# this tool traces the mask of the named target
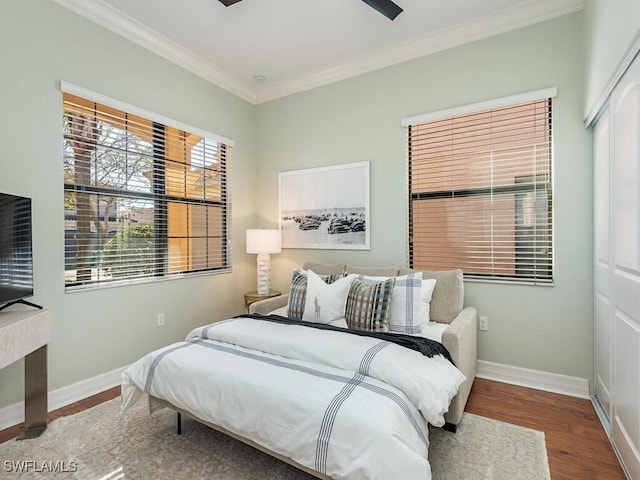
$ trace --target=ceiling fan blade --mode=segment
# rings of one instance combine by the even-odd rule
[[[391,0],[362,0],[367,4],[388,18],[392,21],[404,10]],[[218,0],[226,7],[230,6],[242,0]]]
[[[390,0],[362,0],[367,4],[391,20],[393,20],[404,10],[396,4]]]

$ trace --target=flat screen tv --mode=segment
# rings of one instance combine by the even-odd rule
[[[24,303],[31,306],[40,307],[24,300],[24,299],[33,295],[33,268],[32,245],[32,224],[31,199],[24,197],[0,193],[0,310],[5,308],[15,303]]]

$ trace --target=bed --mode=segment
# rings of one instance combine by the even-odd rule
[[[363,480],[398,478],[427,480],[431,478],[428,456],[428,423],[437,427],[445,424],[444,416],[465,377],[454,365],[442,344],[425,338],[384,332],[357,332],[339,327],[292,320],[280,316],[249,314],[193,329],[184,340],[149,353],[126,369],[122,377],[122,412],[143,397],[149,402],[150,411],[167,406],[245,442],[320,478]]]
[[[429,319],[421,333],[444,344],[451,355],[457,368],[465,375],[466,379],[460,387],[458,393],[453,399],[445,416],[445,429],[455,432],[462,417],[477,371],[477,348],[478,314],[473,306],[465,305],[463,273],[460,269],[440,271],[415,270],[397,266],[375,267],[364,267],[345,264],[330,264],[306,262],[302,266],[302,270],[310,270],[327,275],[334,275],[342,272],[375,276],[401,276],[413,273],[421,273],[423,279],[436,281],[432,294],[429,309]],[[284,308],[286,312],[292,294],[296,294],[292,285],[291,291],[285,294],[253,303],[249,307],[249,312],[267,314]]]

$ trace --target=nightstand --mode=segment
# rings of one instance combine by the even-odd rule
[[[259,294],[255,291],[248,292],[244,294],[245,306],[246,310],[249,311],[249,306],[253,303],[270,298],[276,297],[281,295],[281,292],[273,290],[270,290],[268,294]]]

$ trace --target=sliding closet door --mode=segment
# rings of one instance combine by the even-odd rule
[[[596,357],[595,365],[596,375],[595,394],[609,423],[611,418],[611,392],[612,321],[610,295],[610,280],[611,276],[610,261],[610,177],[609,173],[610,165],[610,136],[609,113],[608,107],[600,117],[594,129],[594,231],[595,253],[595,347]]]
[[[636,59],[612,93],[610,106],[612,139],[612,187],[611,191],[612,207],[611,215],[612,225],[611,245],[612,249],[613,358],[613,403],[612,436],[632,479],[640,479],[640,386],[640,60]]]

